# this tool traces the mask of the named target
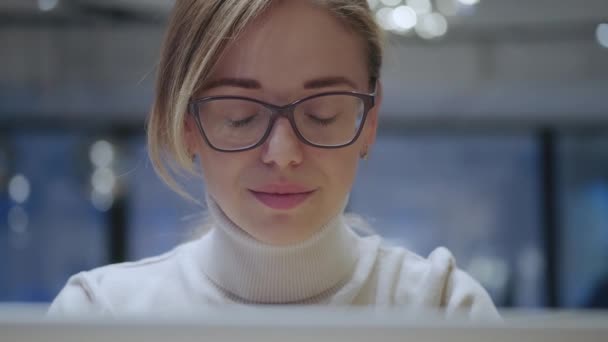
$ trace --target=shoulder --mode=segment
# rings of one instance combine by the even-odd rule
[[[395,305],[404,305],[429,309],[440,309],[448,315],[459,315],[464,314],[474,319],[499,318],[498,313],[490,297],[484,288],[474,279],[470,275],[458,268],[453,254],[446,248],[440,247],[431,252],[427,258],[418,255],[404,248],[383,245],[380,249],[378,257],[378,278],[380,283],[390,284],[392,290],[390,294]]]
[[[165,282],[177,278],[171,274],[179,271],[180,255],[186,253],[192,247],[190,242],[181,245],[166,253],[132,262],[113,264],[78,273],[70,277],[66,284],[53,301],[48,311],[48,315],[99,314],[112,314],[117,305],[125,305],[150,292],[163,286]]]

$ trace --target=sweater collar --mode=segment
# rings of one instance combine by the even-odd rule
[[[356,265],[359,253],[356,234],[346,225],[342,212],[333,218],[309,239],[289,246],[273,246],[257,241],[230,220],[211,196],[207,195],[207,205],[213,224],[212,230],[201,239],[200,258],[203,272],[214,284],[230,295],[247,302],[275,304],[299,302],[322,294],[338,286],[348,279]]]

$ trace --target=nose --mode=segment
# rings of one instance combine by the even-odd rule
[[[301,143],[287,118],[281,117],[280,116],[274,124],[269,136],[262,149],[262,161],[266,164],[275,164],[281,169],[298,165],[302,162],[303,154]]]

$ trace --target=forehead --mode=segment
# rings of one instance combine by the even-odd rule
[[[363,91],[368,82],[367,65],[364,40],[349,29],[326,9],[309,1],[299,0],[277,2],[247,27],[238,38],[230,43],[215,68],[210,78],[233,77],[251,78],[259,81],[264,89],[286,90],[301,87],[302,83],[312,78],[331,76],[341,76],[351,78]]]

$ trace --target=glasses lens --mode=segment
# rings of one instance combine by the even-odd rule
[[[198,115],[204,132],[211,145],[218,149],[227,150],[237,150],[249,147],[259,142],[262,138],[269,124],[272,112],[267,108],[257,103],[251,101],[236,99],[215,99],[204,102],[198,104]]]
[[[338,146],[350,143],[354,139],[361,127],[365,109],[365,105],[363,100],[355,96],[347,95],[327,95],[313,98],[300,103],[296,108],[294,114],[295,123],[301,135],[308,141],[316,145],[325,146]]]

